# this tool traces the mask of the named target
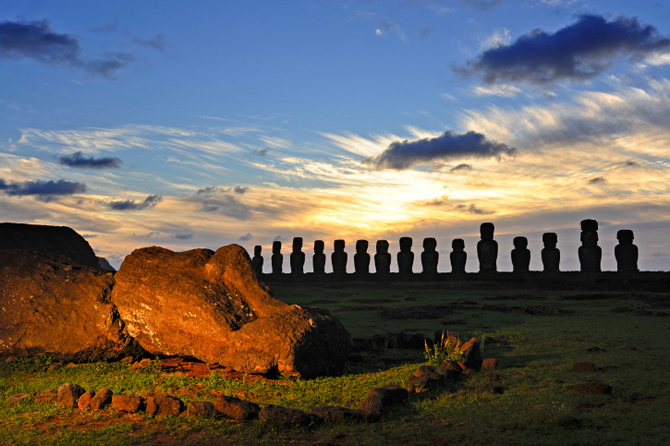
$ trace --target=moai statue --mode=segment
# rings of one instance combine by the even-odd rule
[[[354,256],[354,262],[355,270],[356,274],[366,275],[369,274],[370,258],[370,254],[367,252],[368,248],[368,240],[358,240],[356,243],[356,253]]]
[[[635,272],[639,271],[637,263],[638,261],[638,247],[633,244],[634,235],[632,230],[625,229],[617,231],[617,238],[619,243],[615,248],[615,256],[617,263],[617,272]]]
[[[544,272],[559,272],[560,256],[560,250],[556,248],[557,242],[557,233],[543,233],[542,239],[544,246],[541,252],[542,262],[543,262]]]
[[[273,241],[272,251],[273,253],[271,258],[272,268],[272,273],[276,275],[282,274],[283,262],[283,256],[281,253],[281,241]]]
[[[480,225],[480,233],[481,239],[477,245],[477,250],[480,268],[479,271],[483,273],[490,273],[497,272],[497,264],[498,246],[497,242],[493,239],[494,235],[494,227],[493,223],[487,222]]]
[[[387,240],[378,240],[376,243],[376,253],[374,257],[375,267],[377,274],[390,274],[391,256],[388,252],[389,244]]]
[[[531,253],[527,248],[528,245],[528,241],[526,237],[518,236],[513,239],[514,248],[511,253],[511,257],[513,265],[513,273],[525,273],[529,272],[529,268]]]
[[[263,258],[261,255],[262,250],[262,246],[256,245],[254,248],[254,256],[251,261],[252,267],[258,277],[262,274],[263,261],[264,262]]]
[[[397,255],[398,268],[401,275],[410,275],[414,272],[412,271],[414,259],[414,254],[411,250],[412,244],[412,237],[401,237],[399,241],[400,247],[400,251]]]
[[[331,256],[331,259],[333,268],[333,272],[337,274],[346,274],[346,269],[348,256],[346,252],[344,251],[345,247],[345,240],[334,240],[334,251]]]
[[[302,237],[294,237],[293,242],[292,248],[292,252],[290,258],[291,273],[295,275],[300,275],[304,273],[305,254],[301,251],[303,243]]]
[[[465,273],[465,267],[467,259],[467,254],[464,250],[465,244],[463,239],[454,239],[452,242],[452,248],[453,250],[450,254],[450,258],[452,269],[452,273]]]
[[[423,242],[423,246],[424,250],[421,255],[422,270],[424,274],[430,274],[435,275],[437,274],[437,270],[439,258],[439,254],[436,250],[436,238],[424,238]]]
[[[581,221],[581,238],[582,246],[579,247],[578,252],[580,267],[582,272],[600,272],[601,270],[602,249],[597,245],[598,241],[598,225],[597,221],[589,219]]]
[[[316,240],[314,243],[313,267],[313,272],[316,274],[325,274],[325,269],[326,257],[324,253],[325,245],[322,240]]]

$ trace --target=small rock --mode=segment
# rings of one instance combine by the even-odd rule
[[[191,402],[186,405],[186,410],[180,416],[191,416],[211,418],[216,416],[218,413],[213,403],[205,401],[198,401],[194,402]]]
[[[146,367],[151,364],[151,359],[147,358],[146,358],[132,364],[130,368],[132,370],[137,370],[137,369]]]
[[[91,401],[95,395],[95,391],[89,390],[80,396],[78,400],[78,408],[81,410],[90,410],[91,408]]]
[[[51,364],[47,367],[47,371],[52,371],[61,368],[62,364],[59,362]]]
[[[147,398],[146,405],[146,411],[149,416],[178,416],[184,409],[184,405],[182,401],[172,396],[166,395],[161,395],[157,396],[152,396]]]
[[[454,381],[458,379],[461,374],[463,370],[461,366],[457,363],[452,361],[448,361],[443,364],[438,368],[437,372],[445,376],[445,380]]]
[[[465,365],[467,369],[471,369],[477,371],[481,369],[483,361],[481,353],[480,344],[479,339],[475,338],[471,338],[471,339],[460,347],[460,348],[463,353],[461,360]]]
[[[367,418],[371,420],[377,420],[386,410],[388,406],[400,404],[409,398],[409,391],[399,386],[389,385],[389,386],[372,389],[369,393],[361,408],[363,412],[365,412]]]
[[[498,360],[495,358],[487,358],[483,360],[482,365],[482,369],[488,371],[496,370],[498,366]]]
[[[437,371],[431,366],[420,366],[415,372],[415,374],[408,380],[407,389],[412,395],[423,391],[431,390],[445,383],[445,376]]]
[[[15,405],[28,398],[36,396],[36,392],[32,392],[30,393],[21,393],[13,395],[9,397],[5,400],[5,403],[9,405]]]
[[[578,362],[573,365],[573,369],[576,371],[585,372],[594,372],[598,369],[596,367],[593,363],[587,362]]]
[[[610,386],[603,383],[595,382],[590,383],[585,383],[567,386],[566,389],[569,392],[578,393],[588,395],[613,395],[613,388]]]
[[[325,422],[334,423],[345,421],[360,421],[364,418],[362,412],[358,410],[335,406],[320,406],[311,410],[310,413],[323,419]]]
[[[291,427],[308,426],[311,421],[310,415],[300,410],[273,405],[268,405],[261,410],[259,416],[261,420],[267,424],[279,427]]]
[[[58,391],[53,389],[48,389],[43,391],[36,394],[34,400],[38,404],[42,404],[56,401],[58,396]]]
[[[112,395],[112,408],[118,412],[129,413],[136,413],[141,411],[145,406],[143,401],[141,397],[137,396],[129,395]]]
[[[125,363],[132,364],[134,360],[133,356],[127,356],[120,360],[120,362]]]
[[[70,383],[66,383],[58,388],[58,394],[56,402],[59,406],[71,408],[77,408],[78,398],[85,393],[85,390],[76,384]]]
[[[98,410],[102,409],[111,403],[113,395],[112,391],[106,388],[101,388],[95,395],[90,402],[90,406],[91,410]]]
[[[216,410],[225,416],[235,421],[242,422],[258,418],[260,411],[260,407],[254,403],[237,398],[221,395],[215,399],[214,406]]]

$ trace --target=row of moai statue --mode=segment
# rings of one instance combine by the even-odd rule
[[[602,249],[598,245],[598,222],[588,219],[581,222],[581,245],[578,251],[581,272],[601,272]],[[498,242],[494,240],[494,223],[487,222],[480,225],[480,240],[477,246],[480,273],[497,273]],[[614,249],[618,272],[638,272],[638,248],[633,243],[634,236],[632,230],[624,229],[618,231],[617,236],[619,243]],[[543,233],[542,239],[544,246],[541,252],[543,272],[560,272],[560,250],[556,247],[558,240],[557,233]],[[529,273],[531,254],[526,236],[514,237],[511,257],[514,273]],[[436,250],[436,238],[424,238],[421,256],[422,273],[429,275],[437,273],[439,254]],[[399,241],[400,249],[397,255],[398,272],[402,275],[413,275],[414,254],[411,249],[413,241],[411,237],[401,237]],[[389,244],[388,240],[378,240],[376,244],[376,252],[374,262],[377,274],[390,274],[392,255],[388,252]],[[355,274],[369,274],[371,261],[367,240],[357,240],[354,258]],[[453,239],[450,260],[453,273],[465,273],[466,256],[464,239]],[[304,274],[305,254],[302,250],[304,240],[300,237],[294,237],[290,258],[291,274],[299,275]],[[345,274],[348,259],[344,240],[334,240],[334,251],[331,255],[333,274]],[[325,274],[326,257],[324,253],[325,243],[321,240],[315,240],[312,261],[314,274]],[[283,274],[283,258],[280,241],[274,241],[272,252],[272,274]],[[262,246],[255,246],[252,265],[257,274],[261,274],[263,266]]]

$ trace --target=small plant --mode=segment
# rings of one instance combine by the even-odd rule
[[[440,341],[434,344],[430,348],[424,339],[425,351],[424,355],[429,364],[436,367],[450,361],[459,361],[463,354],[460,348],[461,343],[459,339],[454,347],[449,341],[449,337],[445,338],[445,334],[443,330]]]

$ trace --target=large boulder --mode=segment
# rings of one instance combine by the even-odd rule
[[[348,354],[351,343],[351,336],[337,319],[317,311],[289,305],[273,297],[267,288],[257,280],[246,251],[238,245],[229,245],[216,250],[198,249],[182,252],[173,252],[167,249],[156,247],[138,249],[126,257],[117,273],[112,299],[132,336],[151,354],[189,356],[212,363],[219,363],[243,372],[256,373],[280,372],[284,374],[308,377],[339,372]]]
[[[16,356],[46,353],[66,362],[85,362],[103,359],[112,359],[141,354],[143,350],[129,335],[114,305],[108,301],[114,281],[113,274],[94,267],[84,265],[68,257],[52,254],[19,250],[0,250],[0,356]]]

